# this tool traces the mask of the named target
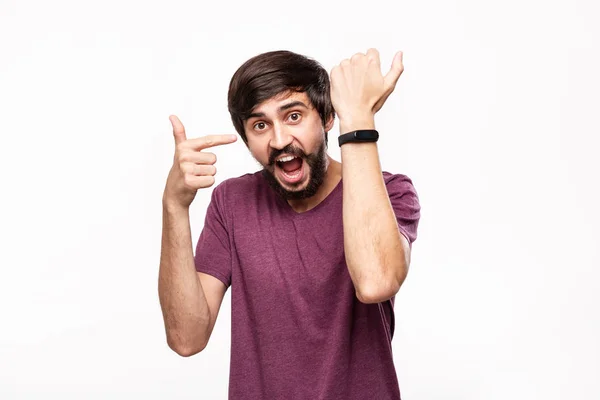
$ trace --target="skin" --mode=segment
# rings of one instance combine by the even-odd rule
[[[308,97],[305,93],[292,92],[283,94],[262,103],[253,110],[253,114],[260,115],[248,119],[245,123],[245,130],[248,140],[248,148],[252,155],[272,177],[276,184],[280,186],[279,192],[287,192],[287,202],[297,212],[304,212],[316,206],[333,190],[341,178],[341,164],[324,152],[319,155],[319,149],[323,149],[325,145],[325,132],[330,130],[333,125],[333,116],[329,119],[324,127],[317,110],[313,107]],[[295,199],[293,193],[301,193],[306,190],[310,182],[319,172],[313,170],[303,157],[305,171],[302,181],[294,184],[287,183],[281,176],[274,160],[282,155],[300,155],[302,154],[322,158],[323,170],[319,173],[325,176],[322,183],[313,195],[307,198]]]
[[[214,182],[216,155],[207,151],[210,147],[232,143],[238,139],[235,135],[211,135],[193,139],[187,139],[184,127],[176,116],[171,116],[175,146],[173,165],[169,173],[163,195],[163,224],[158,286],[159,296],[168,346],[178,354],[185,357],[198,353],[204,349],[212,332],[226,288],[222,282],[208,274],[200,273],[195,270],[190,224],[189,208],[198,190],[212,186]]]
[[[375,303],[385,301],[397,293],[406,276],[410,259],[410,249],[407,240],[399,231],[383,179],[376,143],[349,143],[342,146],[342,164],[325,154],[322,182],[311,196],[304,198],[292,195],[305,191],[317,173],[305,164],[306,172],[302,182],[291,185],[280,179],[272,162],[278,156],[287,153],[319,156],[325,133],[333,126],[333,117],[324,126],[317,112],[303,93],[284,93],[258,105],[253,112],[262,114],[251,118],[245,124],[249,151],[288,195],[288,203],[297,212],[304,212],[318,205],[335,187],[343,176],[343,218],[346,261],[359,300],[365,303]],[[181,356],[191,356],[205,348],[212,332],[226,288],[222,282],[212,276],[195,271],[189,219],[189,207],[199,189],[208,188],[214,184],[216,156],[206,150],[213,146],[234,143],[235,135],[211,135],[187,140],[184,127],[176,116],[171,116],[175,146],[174,160],[163,194],[163,230],[159,276],[159,297],[169,346]],[[396,54],[390,71],[384,77],[381,73],[377,49],[370,49],[365,53],[358,53],[350,59],[344,60],[331,71],[331,99],[340,120],[340,134],[359,129],[375,129],[374,116],[392,92],[403,70],[402,53]],[[292,107],[286,107],[293,102],[303,102]]]
[[[349,143],[343,145],[341,149],[343,185],[343,213],[344,247],[347,266],[359,300],[364,303],[376,303],[388,300],[398,292],[407,275],[410,259],[410,248],[408,240],[400,233],[384,182],[376,143]],[[392,67],[386,75],[382,75],[378,50],[370,49],[365,53],[357,53],[349,59],[344,60],[331,70],[331,100],[340,120],[340,134],[360,129],[375,129],[374,115],[381,108],[394,89],[398,80],[404,69],[402,61],[402,52],[398,52],[393,59]]]

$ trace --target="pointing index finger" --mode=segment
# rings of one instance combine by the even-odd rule
[[[237,140],[237,136],[232,134],[227,134],[225,135],[209,135],[193,139],[188,140],[190,147],[196,149],[200,150],[211,147],[221,145],[233,143]]]

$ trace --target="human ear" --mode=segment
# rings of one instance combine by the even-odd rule
[[[331,113],[328,118],[326,123],[324,127],[325,132],[327,132],[331,130],[333,126],[334,122],[334,115],[335,114]]]

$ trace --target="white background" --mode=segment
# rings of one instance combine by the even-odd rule
[[[226,399],[228,381],[231,307],[229,290],[207,350],[190,358],[181,358],[167,348],[157,291],[161,230],[161,195],[175,149],[168,115],[178,114],[191,137],[217,133],[234,133],[225,104],[230,75],[248,58],[266,50],[287,49],[318,59],[327,70],[354,53],[377,47],[386,71],[396,50],[403,50],[405,70],[396,89],[376,118],[383,169],[412,177],[423,211],[409,275],[397,298],[394,355],[404,400],[453,399],[600,399],[599,186],[600,34],[598,4],[593,1],[497,1],[314,2],[70,1],[0,1],[0,236],[0,399]],[[259,169],[240,139],[233,145],[213,149],[219,158],[217,182]],[[192,241],[197,242],[212,188],[200,192],[192,206]],[[330,134],[330,154],[338,160],[337,127]]]

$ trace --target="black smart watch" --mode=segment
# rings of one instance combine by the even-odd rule
[[[338,141],[340,148],[344,143],[353,142],[376,142],[379,137],[378,131],[373,129],[371,130],[358,130],[350,132],[343,134],[338,137]]]

